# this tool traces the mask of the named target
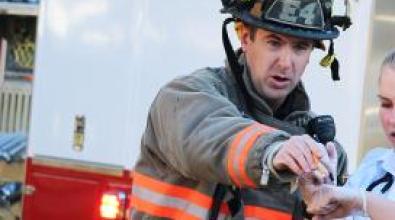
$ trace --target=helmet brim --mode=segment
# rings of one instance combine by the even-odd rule
[[[267,30],[273,32],[290,36],[307,39],[320,41],[323,40],[329,40],[337,38],[339,35],[339,30],[335,27],[330,28],[332,29],[325,30],[309,29],[301,27],[297,27],[271,21],[263,21],[250,15],[248,12],[245,12],[240,14],[239,18],[244,22],[249,25]]]

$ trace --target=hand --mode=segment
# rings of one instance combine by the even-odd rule
[[[301,136],[293,136],[288,140],[283,143],[280,149],[274,157],[273,160],[273,167],[279,171],[287,169],[298,175],[302,175],[304,173],[309,173],[319,167],[320,163],[324,165],[324,169],[320,172],[324,172],[322,175],[327,177],[332,168],[331,161],[329,157],[328,153],[323,145],[317,142],[308,135],[303,135]]]
[[[322,187],[325,183],[322,178],[316,175],[316,172],[312,172],[308,173],[305,173],[298,177],[298,182],[297,180],[299,191],[301,194],[303,199],[307,205],[313,203],[313,200],[320,196],[324,191]]]
[[[361,190],[338,187],[330,185],[325,185],[309,184],[312,182],[301,180],[300,183],[300,189],[307,205],[307,211],[310,213],[315,215],[313,220],[324,220],[343,217],[350,215],[354,215],[363,210],[363,198]]]

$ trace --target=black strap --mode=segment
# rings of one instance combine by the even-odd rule
[[[250,111],[251,98],[248,94],[248,92],[243,81],[242,75],[243,73],[243,67],[239,64],[238,59],[234,51],[230,41],[229,38],[227,31],[227,25],[232,22],[236,22],[236,19],[232,18],[228,18],[223,22],[222,31],[222,36],[223,44],[226,55],[230,69],[235,79],[238,86],[238,87],[242,93],[246,103],[246,111]]]
[[[241,193],[239,188],[231,188],[229,189],[233,196],[231,200],[228,201],[227,204],[230,210],[232,218],[234,216],[240,211],[241,207]]]
[[[243,69],[239,63],[235,53],[229,39],[226,27],[230,23],[236,21],[234,18],[226,18],[224,22],[222,28],[222,38],[225,51],[228,61],[230,68],[238,82],[242,82],[242,73]]]
[[[217,220],[222,202],[223,201],[227,191],[231,192],[233,196],[232,199],[227,202],[227,204],[231,214],[231,216],[235,216],[239,211],[241,207],[241,197],[240,190],[237,188],[233,188],[229,186],[229,187],[222,184],[217,184],[214,194],[213,199],[213,203],[210,210],[209,216],[209,220]]]
[[[332,62],[330,66],[331,70],[332,79],[335,81],[339,81],[340,80],[339,71],[339,63],[337,59],[334,55],[334,43],[332,39],[330,42],[329,52],[328,50],[328,55],[333,56],[334,56],[334,60]]]
[[[384,176],[373,182],[366,188],[366,191],[371,191],[377,186],[382,183],[384,183],[386,182],[385,186],[381,189],[381,192],[384,193],[388,191],[391,187],[393,185],[394,179],[393,175],[391,173],[387,172],[386,173]]]
[[[209,216],[209,220],[217,220],[219,213],[220,207],[225,196],[227,190],[225,186],[221,184],[217,184],[213,197],[214,200],[213,201],[210,211]]]
[[[349,28],[352,24],[351,18],[347,16],[334,16],[330,18],[332,19],[331,20],[332,24],[343,28],[343,32],[344,31]]]

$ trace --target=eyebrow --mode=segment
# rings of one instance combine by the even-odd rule
[[[390,99],[383,96],[379,94],[378,93],[377,97],[382,100],[386,101],[390,101]]]
[[[277,35],[272,33],[264,37],[269,38],[273,38],[280,41],[283,41],[283,39]]]
[[[292,43],[300,44],[304,44],[308,45],[310,44],[314,44],[314,42],[310,40],[300,39],[295,38],[295,40],[292,40]],[[264,37],[269,38],[273,38],[280,41],[286,41],[277,34],[272,33]]]

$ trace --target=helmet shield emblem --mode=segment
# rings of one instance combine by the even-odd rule
[[[266,11],[264,15],[265,19],[285,24],[302,27],[303,28],[323,30],[325,26],[324,12],[323,14],[321,3],[319,0],[276,0]]]

